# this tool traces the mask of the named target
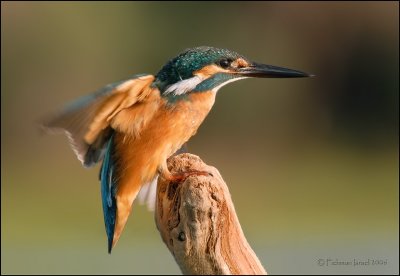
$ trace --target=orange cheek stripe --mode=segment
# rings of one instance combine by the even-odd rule
[[[217,73],[235,73],[235,70],[224,69],[214,64],[210,65],[208,65],[199,70],[194,72],[193,74],[198,76],[202,78],[204,80],[208,78]],[[234,68],[240,68],[249,66],[248,62],[242,58],[237,59],[231,63],[231,67]]]
[[[231,71],[222,68],[214,64],[203,67],[204,68],[200,69],[192,74],[197,75],[204,79],[206,79],[213,75],[217,73],[225,72],[227,73]]]

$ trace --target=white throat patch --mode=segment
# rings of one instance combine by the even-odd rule
[[[195,75],[194,77],[188,79],[182,80],[176,83],[171,85],[165,90],[164,94],[167,95],[171,93],[175,95],[181,95],[191,91],[192,90],[200,83],[204,80],[199,76]]]
[[[225,86],[225,85],[235,81],[247,78],[249,77],[237,77],[239,78],[235,78],[228,80],[221,84],[213,88],[212,90],[215,94],[221,87]]]

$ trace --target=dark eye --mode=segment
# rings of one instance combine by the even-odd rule
[[[228,68],[230,65],[232,61],[231,59],[223,59],[219,61],[219,65],[223,68]]]

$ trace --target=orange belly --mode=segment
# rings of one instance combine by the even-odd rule
[[[159,169],[163,170],[167,169],[163,165],[168,157],[174,153],[195,134],[197,130],[209,112],[215,100],[215,92],[211,92],[194,93],[190,94],[187,99],[180,100],[174,103],[168,103],[164,98],[160,99],[158,109],[140,132],[139,136],[135,137],[121,133],[116,133],[115,140],[115,157],[118,164],[116,174],[118,180],[117,193],[117,217],[114,235],[114,243],[117,241],[130,213],[132,203],[143,184],[150,182],[155,176]]]

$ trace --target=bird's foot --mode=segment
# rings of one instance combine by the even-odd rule
[[[185,181],[189,176],[195,175],[210,176],[212,177],[213,175],[209,172],[205,171],[189,170],[188,171],[172,174],[172,175],[169,180],[171,181],[169,182],[177,182],[177,183]]]

